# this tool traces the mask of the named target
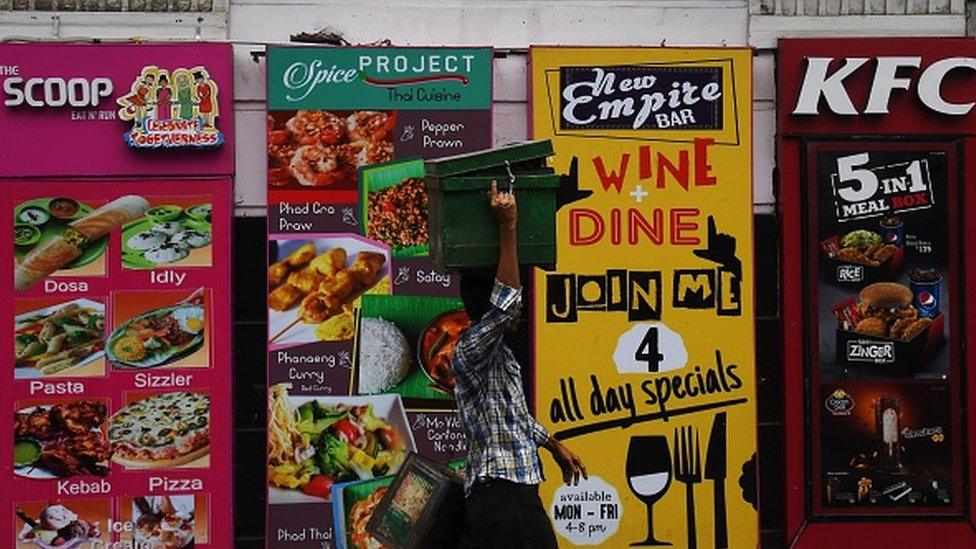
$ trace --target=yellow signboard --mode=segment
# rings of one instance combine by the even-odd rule
[[[654,545],[681,547],[753,548],[758,545],[755,466],[756,439],[751,152],[751,51],[744,49],[606,48],[539,47],[531,50],[533,138],[553,140],[557,173],[575,173],[580,191],[557,213],[557,265],[552,271],[537,271],[535,278],[536,407],[539,420],[586,462],[591,479],[573,488],[562,485],[556,465],[546,457],[548,479],[540,491],[562,547]]]

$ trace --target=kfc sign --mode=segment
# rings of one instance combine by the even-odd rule
[[[843,65],[832,73],[828,70],[835,57],[808,57],[805,71],[797,102],[791,114],[798,115],[820,115],[819,106],[823,97],[829,110],[838,115],[889,114],[889,101],[894,90],[910,90],[914,82],[915,91],[921,103],[933,111],[952,116],[966,115],[972,110],[976,102],[952,102],[943,97],[942,84],[947,75],[954,71],[976,71],[976,57],[955,57],[938,60],[922,68],[922,56],[879,56],[875,57],[843,57]],[[872,59],[876,60],[866,105],[855,105],[852,101],[845,82],[850,76],[869,64]]]

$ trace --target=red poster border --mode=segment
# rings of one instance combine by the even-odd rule
[[[915,97],[915,89],[896,91],[892,96],[889,115],[840,116],[830,113],[821,101],[819,116],[792,115],[809,55],[835,57],[832,71],[841,65],[843,57],[895,55],[921,56],[923,67],[943,57],[976,56],[976,42],[966,38],[934,38],[900,37],[896,38],[780,39],[777,58],[778,118],[778,195],[780,228],[782,328],[784,391],[784,483],[787,544],[794,548],[818,548],[842,545],[862,548],[933,547],[948,549],[976,547],[976,495],[969,484],[964,496],[963,517],[949,520],[939,517],[917,516],[899,521],[877,518],[834,518],[828,521],[813,519],[810,510],[807,456],[811,450],[806,421],[805,324],[803,219],[805,215],[803,191],[803,139],[817,137],[848,140],[853,136],[882,139],[911,136],[921,140],[959,141],[958,186],[963,192],[962,212],[972,212],[976,206],[976,175],[965,160],[976,156],[976,109],[961,117],[951,117],[926,110]],[[959,223],[960,266],[959,333],[968,341],[976,341],[976,322],[968,322],[966,312],[976,310],[976,293],[966,290],[976,286],[976,240],[965,235],[976,228],[976,219],[964,214]],[[968,484],[976,478],[976,409],[963,398],[964,431],[958,436],[964,441],[965,475]],[[872,60],[845,82],[856,107],[864,106],[876,62]],[[960,360],[962,394],[976,397],[976,375],[969,375],[968,366],[976,363],[976,348],[963,345]],[[944,93],[953,98],[971,95],[971,87],[962,79],[948,82]],[[900,76],[917,75],[906,69]]]

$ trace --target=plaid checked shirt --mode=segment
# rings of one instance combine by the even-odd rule
[[[521,292],[496,280],[491,297],[491,308],[458,341],[453,361],[456,382],[455,393],[460,420],[468,441],[468,467],[465,485],[466,494],[470,494],[471,488],[479,478],[498,478],[521,484],[540,484],[544,479],[538,451],[549,437],[548,431],[532,417],[528,409],[521,379],[521,367],[503,340],[506,327],[510,320],[516,317],[521,305]]]

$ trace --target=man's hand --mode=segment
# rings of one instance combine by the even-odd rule
[[[566,485],[578,485],[581,475],[583,479],[588,479],[588,474],[585,466],[580,458],[568,449],[560,442],[554,438],[550,437],[544,447],[550,451],[554,459],[562,472],[563,480]]]
[[[497,181],[492,181],[489,195],[490,207],[499,229],[499,261],[496,276],[497,280],[504,284],[516,289],[521,289],[517,255],[517,233],[516,229],[517,209],[514,194],[510,192],[498,192]]]
[[[492,181],[491,186],[489,199],[492,212],[500,229],[515,229],[517,220],[517,208],[514,193],[508,192],[498,192],[497,181]]]

